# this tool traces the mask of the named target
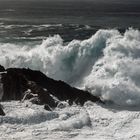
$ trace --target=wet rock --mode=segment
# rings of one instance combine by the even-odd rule
[[[23,98],[24,94],[24,93],[27,89],[27,80],[25,76],[21,73],[18,72],[13,69],[11,70],[5,70],[8,72],[2,75],[2,77],[1,82],[2,80],[3,86],[3,95],[2,99],[3,101],[8,100],[21,100]]]
[[[38,104],[45,104],[49,106],[50,107],[56,107],[58,103],[53,97],[55,97],[59,100],[57,101],[69,101],[70,106],[74,101],[74,103],[82,105],[87,101],[89,100],[93,102],[97,102],[97,101],[101,102],[100,98],[94,96],[89,93],[90,92],[85,91],[72,87],[66,83],[62,81],[58,81],[50,78],[48,77],[44,74],[39,71],[32,70],[30,69],[10,68],[5,70],[8,72],[6,73],[2,76],[2,80],[4,93],[2,100],[22,100],[25,95],[25,92],[29,89],[30,89],[32,94],[35,95],[37,95],[38,99]]]
[[[57,105],[57,101],[55,101],[55,98],[54,100],[52,96],[51,98],[51,93],[50,93],[45,89],[44,89],[38,85],[34,82],[33,81],[29,81],[28,84],[28,88],[31,89],[31,90],[33,93],[38,95],[39,102],[37,103],[40,104],[46,104],[51,107],[56,107]]]
[[[5,70],[5,68],[4,67],[0,65],[0,72],[4,72]]]
[[[5,116],[5,113],[4,113],[2,105],[0,105],[0,114],[1,116]]]
[[[52,111],[52,108],[47,104],[45,104],[44,107],[45,110]]]

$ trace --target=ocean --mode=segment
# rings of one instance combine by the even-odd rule
[[[1,42],[3,41],[8,42],[12,42],[25,41],[25,43],[28,41],[36,41],[40,40],[45,37],[51,36],[55,34],[61,35],[64,40],[69,41],[76,39],[84,39],[88,38],[95,33],[98,29],[107,29],[116,28],[121,31],[125,31],[128,27],[140,28],[139,21],[140,23],[140,2],[137,0],[132,1],[130,0],[109,0],[107,3],[102,0],[75,0],[77,1],[71,0],[39,0],[41,1],[33,0],[0,0],[0,38]]]
[[[57,80],[62,80],[73,86],[86,90],[95,95],[100,97],[108,105],[103,105],[91,103],[87,103],[82,107],[74,105],[72,106],[67,106],[63,109],[58,108],[52,112],[45,112],[41,106],[33,105],[27,102],[21,103],[15,101],[11,102],[3,102],[7,116],[0,120],[1,127],[0,135],[2,139],[43,139],[88,139],[117,140],[140,139],[139,132],[140,114],[139,110],[140,102],[140,0],[110,0],[106,1],[100,0],[34,0],[0,0],[0,64],[7,68],[11,67],[26,68],[30,68],[34,70],[39,70],[48,76]],[[12,109],[13,107],[16,111]]]
[[[10,67],[24,67],[42,71],[42,72],[51,77],[58,80],[63,80],[74,86],[86,88],[92,93],[101,94],[102,98],[108,100],[114,100],[118,94],[113,92],[119,92],[122,97],[120,102],[117,101],[118,104],[137,104],[139,95],[140,88],[138,82],[140,78],[138,70],[139,70],[139,41],[140,31],[139,33],[140,23],[140,2],[136,1],[135,3],[129,0],[121,1],[113,1],[103,2],[102,0],[96,1],[55,1],[43,0],[39,1],[33,0],[19,0],[21,1],[13,0],[1,0],[0,9],[0,64],[7,68]],[[128,96],[125,94],[121,94],[127,89]],[[127,83],[129,88],[126,89]],[[100,85],[100,81],[104,86]],[[97,87],[95,85],[97,81]],[[98,87],[100,92],[98,93]],[[130,103],[128,102],[130,97]],[[121,92],[120,90],[125,90]]]

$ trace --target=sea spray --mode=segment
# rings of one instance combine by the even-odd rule
[[[101,96],[102,100],[109,101],[119,105],[126,106],[135,106],[140,105],[140,83],[139,85],[140,77],[140,31],[129,28],[123,35],[117,30],[100,30],[95,33],[91,38],[82,41],[78,40],[74,40],[67,44],[63,43],[63,39],[58,35],[51,37],[46,38],[41,45],[33,45],[35,46],[27,45],[23,45],[3,43],[0,44],[0,64],[6,67],[24,67],[42,71],[42,72],[51,77],[55,79],[62,80],[72,85],[78,86],[85,89],[89,91],[94,95]]]
[[[104,49],[103,53],[103,57],[98,60],[93,66],[92,70],[89,75],[85,78],[84,82],[83,82],[86,89],[87,89],[94,94],[101,96],[103,100],[107,101],[111,101],[115,103],[116,104],[126,106],[133,106],[140,105],[140,82],[139,84],[140,78],[140,32],[137,30],[129,29],[122,35],[115,36],[107,40],[105,49]]]
[[[74,84],[75,82],[79,82],[89,72],[94,64],[98,59],[98,58],[102,56],[102,50],[106,47],[106,43],[108,39],[115,35],[120,33],[116,30],[100,30],[94,35],[88,39],[83,41],[75,40],[72,41],[66,45],[63,43],[63,39],[58,35],[52,36],[54,37],[49,37],[45,40],[43,41],[41,45],[37,45],[33,47],[31,46],[20,46],[13,44],[0,44],[1,45],[0,50],[0,64],[6,67],[24,67],[42,71],[42,72],[51,77],[59,80],[63,80],[71,84]]]

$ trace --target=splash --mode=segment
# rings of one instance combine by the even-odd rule
[[[103,57],[97,61],[93,67],[92,66],[92,70],[90,73],[86,78],[85,76],[84,84],[85,88],[87,88],[92,93],[102,97],[103,100],[108,101],[114,102],[116,104],[126,106],[135,106],[140,104],[140,54],[140,32],[137,30],[129,29],[123,34],[125,35],[118,34],[120,35],[115,35],[107,40],[105,49],[103,51]]]
[[[1,45],[0,52],[0,64],[6,67],[6,68],[11,67],[28,67],[32,69],[39,70],[51,77],[56,79],[60,79],[65,81],[69,83],[74,83],[84,77],[89,70],[91,69],[95,62],[100,56],[101,58],[103,48],[105,48],[107,39],[114,35],[115,34],[119,34],[118,31],[114,30],[100,30],[94,35],[89,39],[82,41],[74,40],[69,43],[70,44],[65,45],[63,42],[62,38],[58,35],[52,36],[54,37],[49,37],[45,40],[43,41],[41,45],[37,45],[33,47],[31,46],[20,46],[13,44],[0,44]]]
[[[67,44],[63,42],[63,39],[58,35],[51,37],[46,38],[41,45],[22,45],[3,43],[0,44],[0,64],[6,67],[24,67],[42,71],[42,72],[51,77],[55,79],[62,80],[72,85],[79,86],[88,90],[95,95],[100,96],[103,100],[112,102],[119,105],[126,106],[135,106],[140,105],[140,83],[139,85],[140,77],[140,34],[139,30],[135,30],[130,28],[123,35],[117,30],[100,30],[95,33],[91,38],[82,41],[78,40],[74,40]]]

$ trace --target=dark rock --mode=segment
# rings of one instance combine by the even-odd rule
[[[5,116],[5,114],[3,110],[3,108],[0,104],[0,114],[1,116]]]
[[[13,69],[12,70],[8,70],[7,73],[6,73],[2,75],[2,80],[1,78],[3,85],[3,90],[4,94],[2,99],[3,101],[8,100],[21,100],[23,98],[24,94],[24,93],[27,89],[27,80],[25,76],[21,73],[16,71]]]
[[[4,67],[0,65],[0,72],[4,72],[5,70],[5,68]]]
[[[3,87],[4,91],[4,95],[2,99],[3,100],[20,100],[24,97],[25,91],[27,91],[29,89],[31,90],[33,94],[37,94],[38,96],[39,102],[37,103],[42,104],[46,104],[50,107],[55,107],[57,106],[57,102],[52,96],[56,97],[58,100],[62,101],[66,101],[68,100],[70,104],[73,104],[74,101],[77,104],[83,105],[85,102],[89,100],[94,102],[99,101],[101,102],[100,98],[94,96],[89,93],[90,92],[85,91],[72,87],[66,83],[62,81],[57,81],[50,78],[45,75],[39,71],[36,71],[28,69],[12,68],[10,68],[6,70],[7,72],[2,77]]]
[[[44,110],[45,109],[49,111],[52,111],[51,107],[47,104],[45,104],[44,106]]]
[[[31,97],[29,101],[34,104],[40,104],[40,101],[38,97],[32,97],[32,99]]]
[[[31,90],[33,93],[38,95],[39,100],[38,104],[46,104],[50,106],[51,107],[56,107],[57,106],[57,102],[50,96],[51,94],[46,90],[41,87],[34,82],[33,81],[29,81],[28,84],[28,88],[31,89]]]

